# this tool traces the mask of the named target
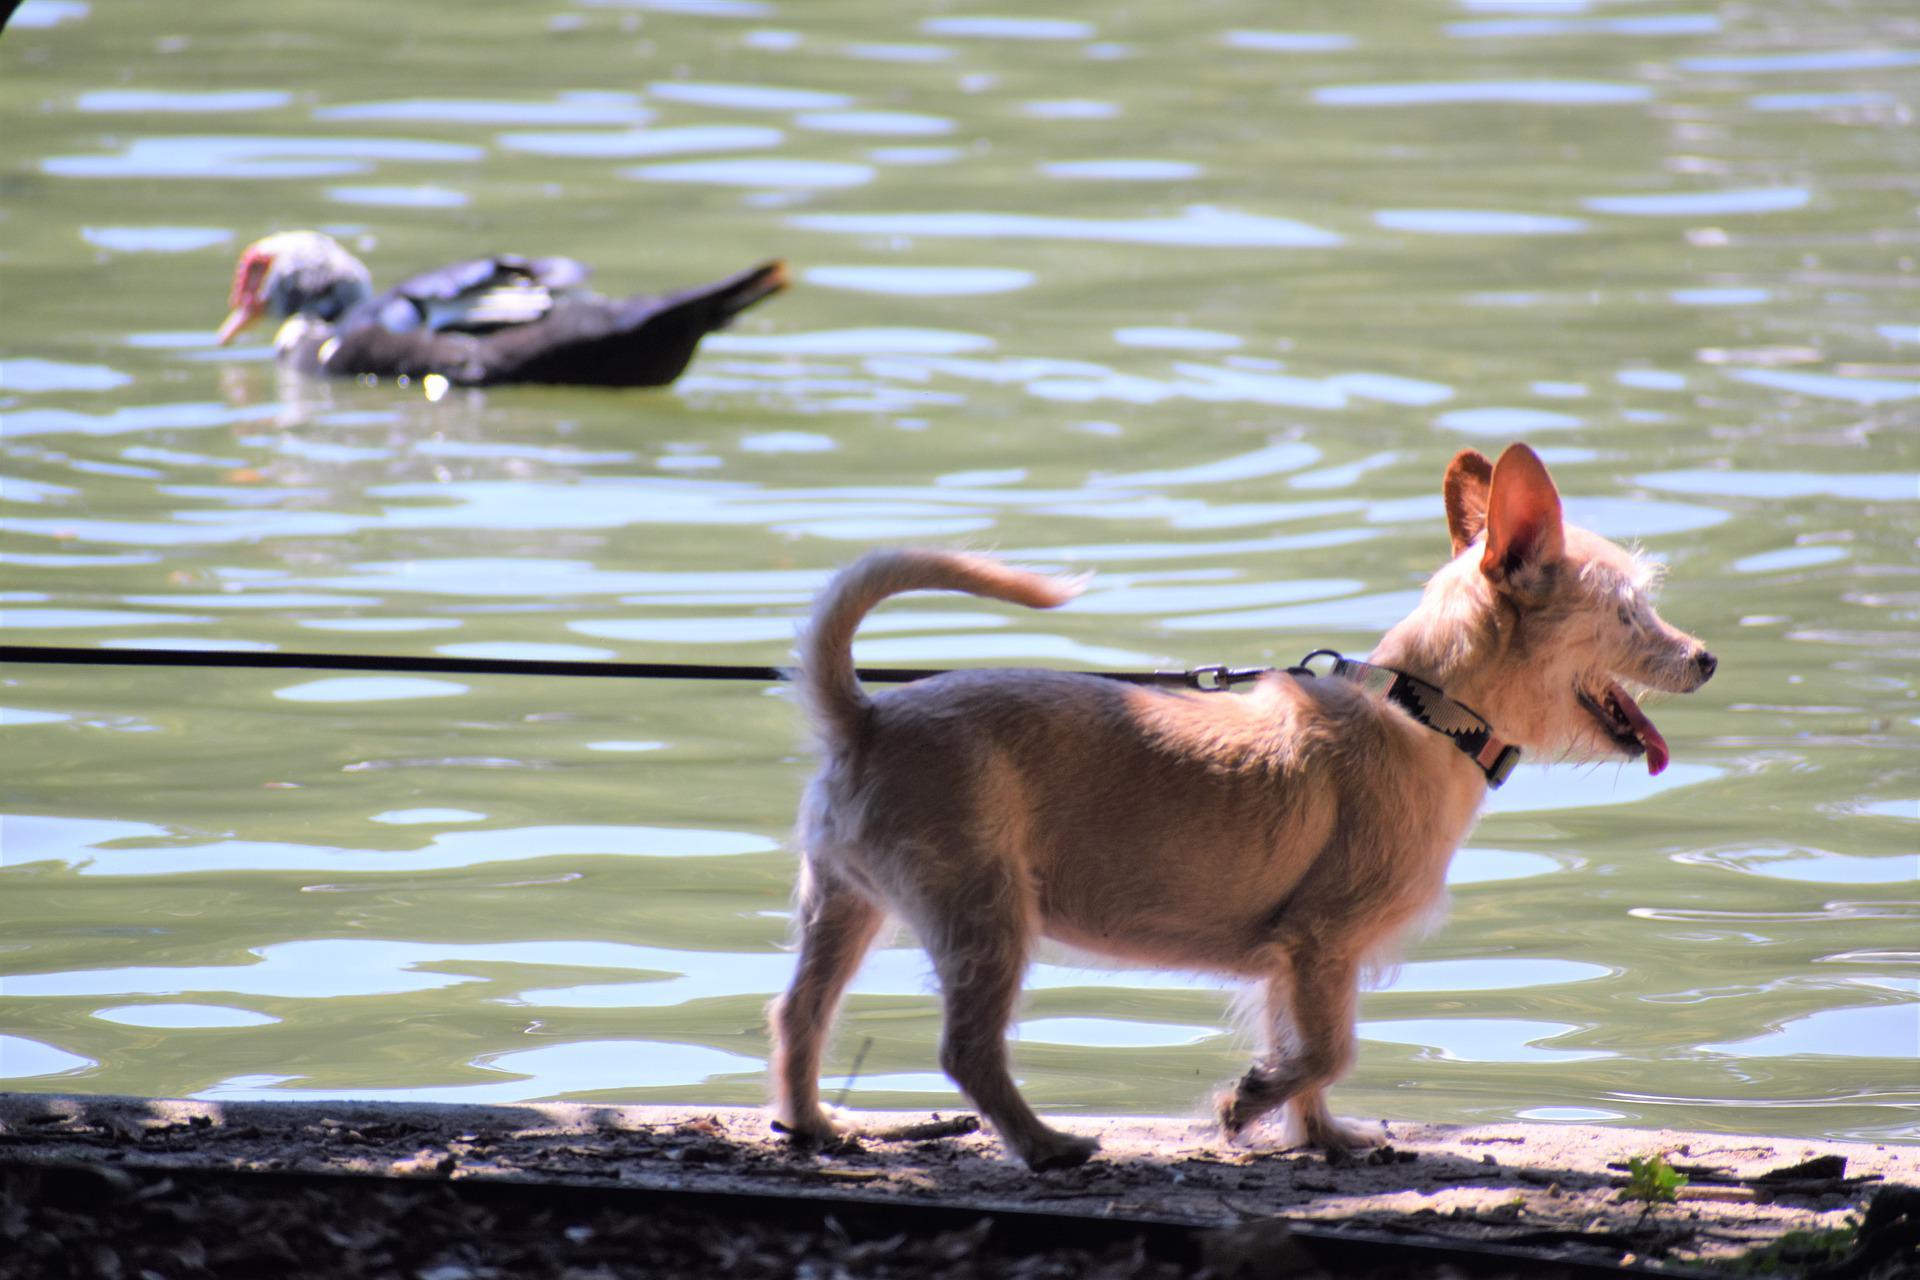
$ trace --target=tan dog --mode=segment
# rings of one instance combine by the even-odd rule
[[[1526,445],[1512,445],[1495,466],[1470,449],[1452,459],[1443,488],[1454,557],[1431,578],[1418,608],[1381,640],[1370,664],[1348,664],[1341,678],[1268,673],[1245,695],[1146,688],[1079,673],[996,669],[949,672],[870,699],[857,682],[849,646],[858,622],[885,597],[911,590],[950,589],[1043,608],[1078,595],[1080,583],[1037,576],[982,557],[935,551],[873,552],[845,571],[822,594],[803,644],[798,682],[826,758],[800,809],[799,962],[790,988],[772,1009],[778,1118],[803,1142],[837,1132],[819,1100],[817,1076],[825,1038],[842,994],[889,911],[909,922],[931,955],[946,1001],[940,1063],[1032,1169],[1079,1165],[1099,1144],[1046,1126],[1010,1079],[1004,1036],[1037,934],[1137,964],[1242,975],[1264,984],[1264,1051],[1218,1106],[1229,1136],[1287,1102],[1316,1146],[1367,1145],[1379,1139],[1334,1119],[1324,1093],[1352,1062],[1358,978],[1440,900],[1448,861],[1520,747],[1554,756],[1646,757],[1653,773],[1666,765],[1667,745],[1620,682],[1685,693],[1707,681],[1717,663],[1698,641],[1661,621],[1649,598],[1654,569],[1611,541],[1563,522],[1558,494],[1543,464]]]

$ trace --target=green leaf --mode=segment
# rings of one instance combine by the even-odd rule
[[[1629,1162],[1629,1176],[1627,1185],[1621,1194],[1621,1199],[1645,1201],[1649,1203],[1671,1203],[1677,1200],[1678,1190],[1690,1180],[1672,1167],[1660,1152],[1647,1157],[1630,1157]]]

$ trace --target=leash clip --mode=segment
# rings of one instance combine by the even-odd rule
[[[1329,649],[1317,649],[1310,652],[1296,664],[1288,669],[1289,673],[1298,676],[1338,675],[1348,660],[1340,652]],[[1324,671],[1316,671],[1313,666],[1316,659],[1331,659],[1330,663]]]
[[[1189,687],[1204,692],[1221,692],[1229,690],[1233,685],[1258,679],[1273,669],[1264,667],[1236,668],[1220,664],[1210,664],[1189,669],[1185,674],[1185,680]]]

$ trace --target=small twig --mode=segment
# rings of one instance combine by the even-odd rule
[[[833,1106],[837,1109],[843,1106],[857,1080],[862,1066],[874,1042],[874,1037],[868,1036],[864,1041],[854,1061],[844,1085],[835,1098]]]
[[[867,1132],[866,1137],[878,1142],[906,1142],[965,1136],[977,1132],[981,1127],[977,1117],[971,1114],[960,1114],[944,1120],[936,1115],[933,1120],[889,1129]]]

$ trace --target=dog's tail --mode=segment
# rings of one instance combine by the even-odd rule
[[[801,698],[818,732],[830,745],[851,741],[872,703],[857,681],[851,648],[854,632],[865,615],[886,597],[914,590],[954,590],[1039,608],[1053,608],[1079,595],[1085,579],[1049,577],[1021,570],[982,556],[934,550],[887,550],[870,553],[836,576],[819,598],[807,630],[799,642],[800,667],[796,679]]]

